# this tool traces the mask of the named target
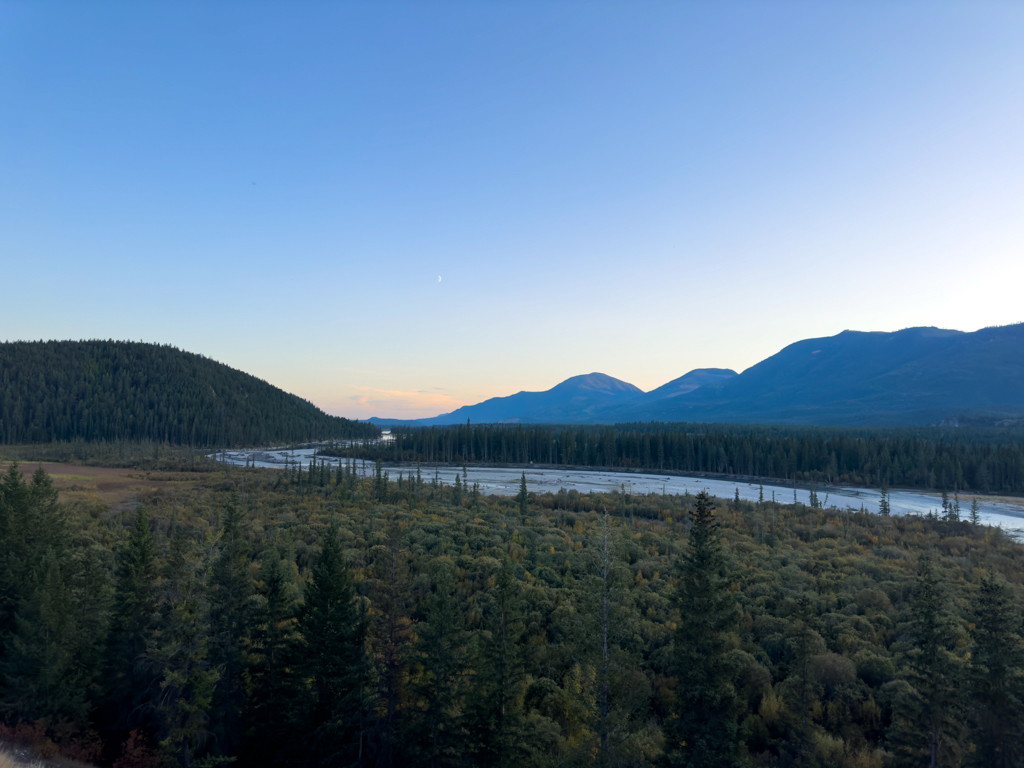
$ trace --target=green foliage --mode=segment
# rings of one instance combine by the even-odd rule
[[[906,679],[912,687],[897,705],[893,723],[892,738],[898,756],[908,765],[926,764],[932,766],[958,764],[962,750],[962,700],[959,693],[964,670],[962,658],[955,652],[962,633],[956,618],[950,610],[948,590],[938,573],[931,558],[925,556],[921,561],[919,574],[913,589],[908,626],[914,644],[905,652],[908,663]]]
[[[675,705],[666,726],[666,765],[694,767],[732,766],[737,763],[739,744],[737,719],[741,711],[733,683],[728,654],[732,630],[738,618],[737,606],[727,580],[725,558],[711,500],[705,491],[697,495],[688,547],[682,560],[677,595],[679,622],[673,641],[675,671],[678,676]]]
[[[970,758],[971,764],[993,768],[1007,768],[1024,763],[1024,643],[1019,610],[1015,602],[1012,589],[1001,576],[987,572],[982,578],[975,611],[975,626],[971,657],[970,686],[975,707],[972,713],[972,733],[975,749]]]
[[[0,342],[0,444],[50,443],[54,441],[147,441],[192,446],[261,445],[278,442],[376,436],[380,431],[374,426],[327,415],[308,402],[254,377],[209,359],[168,346],[130,342],[100,341]]]
[[[536,464],[637,469],[691,473],[727,474],[843,485],[892,486],[934,489],[946,488],[982,492],[1024,493],[1024,442],[1020,428],[980,429],[907,428],[891,429],[647,423],[610,426],[495,425],[461,425],[434,427],[394,427],[390,443],[342,446],[327,452],[336,455],[382,458],[386,461],[506,464]]]
[[[107,730],[125,730],[143,725],[152,727],[154,723],[148,699],[157,680],[157,670],[148,657],[154,650],[159,624],[157,584],[157,548],[146,509],[141,507],[136,514],[127,540],[117,551],[114,607],[107,661],[109,695],[109,713],[106,719]]]
[[[346,566],[342,560],[337,523],[333,519],[324,536],[321,554],[312,571],[311,579],[306,589],[298,628],[301,639],[298,663],[302,676],[308,684],[308,706],[301,721],[310,751],[321,760],[344,753],[358,740],[352,734],[359,731],[365,672],[364,643],[365,625]]]
[[[346,464],[340,480],[322,472],[243,469],[180,476],[181,482],[141,494],[144,511],[99,516],[59,503],[44,473],[26,481],[17,470],[0,481],[5,542],[2,577],[9,620],[0,651],[0,693],[5,721],[44,716],[61,729],[94,730],[105,740],[104,764],[159,746],[167,764],[309,765],[414,766],[652,766],[658,764],[880,768],[885,764],[928,765],[934,742],[937,765],[1016,765],[1021,761],[1022,638],[1019,591],[1024,579],[1024,549],[996,529],[954,521],[674,495],[536,493],[522,499],[476,495],[457,506],[451,488],[404,478],[400,484]]]

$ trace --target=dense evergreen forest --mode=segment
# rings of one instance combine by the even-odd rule
[[[44,751],[119,768],[180,765],[407,766],[823,766],[847,768],[894,766],[1019,766],[1024,760],[1024,649],[1021,606],[1024,548],[994,529],[958,522],[712,499],[705,496],[532,494],[524,483],[516,499],[484,498],[473,485],[444,486],[415,474],[356,473],[353,460],[336,472],[318,464],[286,471],[243,469],[176,475],[170,490],[144,494],[140,509],[115,516],[96,503],[62,502],[41,468],[28,480],[12,466],[0,482],[0,737],[31,742]]]
[[[149,441],[192,446],[264,445],[297,441],[376,436],[377,427],[325,414],[312,404],[250,375],[204,357],[163,345],[116,341],[0,342],[0,444],[48,443],[55,441]]]
[[[1024,494],[1024,433],[1019,429],[900,428],[892,429],[757,426],[647,423],[612,426],[478,425],[391,428],[392,442],[358,445],[323,453],[333,455],[406,462],[529,464],[623,468],[681,472],[726,474],[820,483]]]

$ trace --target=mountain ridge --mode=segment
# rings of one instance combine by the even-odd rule
[[[375,424],[443,425],[463,422],[490,423],[517,421],[528,423],[611,423],[628,421],[755,422],[787,424],[884,425],[930,424],[962,418],[1024,418],[1024,323],[969,332],[931,327],[914,327],[892,332],[844,331],[833,336],[799,340],[738,374],[730,369],[696,369],[647,393],[622,380],[596,373],[572,377],[540,393],[520,392],[507,397],[497,397],[428,419],[408,420],[370,419]],[[579,384],[593,376],[606,390]]]

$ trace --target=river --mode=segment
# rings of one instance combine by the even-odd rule
[[[547,467],[510,468],[467,465],[464,483],[478,483],[483,493],[508,496],[518,494],[521,475],[525,472],[528,488],[534,492],[556,492],[562,488],[586,493],[619,490],[623,487],[630,494],[666,493],[671,494],[696,493],[703,490],[722,498],[734,498],[737,489],[742,500],[758,501],[760,490],[759,484],[726,479],[658,474]],[[240,467],[250,463],[258,467],[281,468],[297,462],[306,467],[317,449],[310,445],[302,448],[231,451],[216,454],[212,457]],[[980,519],[983,524],[1000,527],[1016,539],[1024,540],[1024,499],[993,501],[979,496]],[[836,486],[824,486],[816,490],[823,506],[878,512],[880,496],[879,490]],[[934,494],[921,491],[893,489],[889,494],[892,514],[926,514],[931,511],[941,514],[941,499]],[[810,491],[776,482],[763,484],[765,500],[792,504],[795,499],[809,505]],[[449,465],[422,465],[421,470],[425,481],[437,475],[444,483],[453,484],[456,474],[462,474],[462,468]],[[409,477],[417,468],[413,465],[384,463],[384,468],[394,480],[400,472]],[[356,468],[362,474],[372,473],[372,464],[359,460]],[[317,460],[336,466],[345,459],[317,456]],[[961,515],[968,517],[970,502],[961,499]]]

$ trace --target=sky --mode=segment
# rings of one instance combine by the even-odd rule
[[[649,390],[700,366],[744,369],[797,340],[853,330],[888,331],[925,324],[968,331],[1024,320],[1024,5],[1018,2],[558,2],[59,3],[0,1],[0,340],[112,338],[169,343],[252,373],[335,414],[357,418],[430,416],[494,396],[548,388],[571,375],[600,371]]]

